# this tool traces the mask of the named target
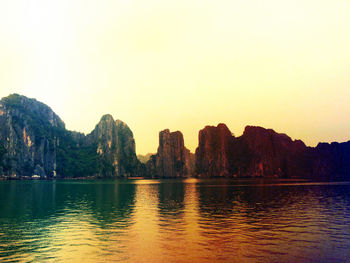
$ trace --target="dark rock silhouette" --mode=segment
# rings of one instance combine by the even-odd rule
[[[182,133],[178,131],[172,132],[166,130],[159,132],[159,145],[157,153],[151,156],[146,163],[141,163],[136,156],[135,149],[135,142],[131,129],[122,121],[113,119],[112,115],[104,115],[91,133],[87,135],[80,133],[66,130],[63,121],[45,104],[18,94],[13,94],[0,100],[0,177],[21,178],[37,177],[44,178],[89,177],[114,178],[134,176],[144,176],[162,178],[173,178],[191,176],[226,177],[247,177],[306,178],[316,180],[350,180],[350,141],[342,143],[321,143],[314,147],[307,147],[301,140],[293,140],[285,134],[277,133],[273,130],[248,125],[241,136],[235,137],[224,123],[217,126],[207,126],[199,132],[199,144],[194,155],[185,147]]]
[[[266,129],[261,127],[247,126],[243,134],[240,139],[246,145],[249,152],[249,166],[244,168],[246,176],[255,177],[271,177],[288,178],[297,177],[302,172],[301,161],[297,158],[302,158],[307,148],[305,144],[302,141],[298,140],[293,141],[291,138],[284,134],[280,134],[271,129]]]
[[[234,138],[230,131],[225,124],[220,124],[216,127],[212,126],[207,126],[199,132],[199,145],[195,153],[196,167],[196,171],[197,175],[202,176],[230,176],[234,172],[232,168],[232,156],[231,151],[233,146]]]
[[[308,160],[310,160],[312,174],[311,178],[315,179],[332,180],[350,180],[350,141],[342,143],[333,142],[332,144],[327,143],[319,143],[316,148],[310,148],[308,152]]]
[[[185,148],[184,143],[183,135],[180,131],[170,132],[168,128],[159,133],[159,145],[158,149],[157,154],[151,156],[149,161],[146,164],[147,170],[150,177],[154,177],[161,178],[165,177],[169,178],[180,177],[188,176],[193,169],[193,158],[189,150]]]
[[[242,136],[235,138],[224,124],[220,124],[216,127],[212,126],[207,126],[199,132],[199,145],[196,151],[196,169],[195,174],[198,176],[260,177],[293,178],[304,178],[318,180],[344,180],[350,178],[350,141],[345,143],[333,143],[332,144],[320,143],[316,148],[308,147],[300,140],[293,140],[285,134],[276,133],[275,130],[252,126],[247,126]]]

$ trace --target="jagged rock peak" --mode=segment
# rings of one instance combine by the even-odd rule
[[[152,156],[146,165],[150,175],[156,177],[182,177],[188,175],[194,169],[190,166],[193,165],[192,157],[188,149],[185,148],[184,143],[183,134],[179,131],[171,132],[168,128],[159,133],[159,145],[158,149],[157,154]]]
[[[233,135],[226,125],[221,123],[216,126],[207,126],[203,129],[199,131],[199,144],[196,150],[196,174],[200,176],[227,176],[231,174],[230,155],[230,151],[232,147],[233,141],[235,137]]]
[[[118,119],[115,121],[115,122],[117,126],[129,127],[127,125],[127,124],[122,121]]]
[[[165,129],[159,133],[159,147],[164,146],[164,144],[169,144],[173,146],[175,146],[175,144],[178,144],[178,146],[183,147],[184,144],[183,135],[180,131],[169,132],[171,131],[169,129]]]
[[[102,116],[100,120],[100,122],[114,122],[114,119],[112,115],[110,114],[106,114]]]
[[[285,134],[281,133],[278,133],[272,129],[269,129],[258,126],[251,126],[249,125],[245,127],[243,134],[243,136],[246,136],[252,134],[277,134],[286,138],[291,138]]]
[[[118,119],[116,120],[114,120],[113,116],[110,114],[106,114],[102,116],[97,126],[103,124],[103,123],[107,123],[107,125],[114,125],[122,128],[126,128],[130,130],[131,133],[131,131],[127,124],[124,122]]]
[[[222,123],[219,123],[217,126],[218,129],[228,130],[229,132],[229,129],[226,124]]]
[[[47,121],[51,124],[49,125],[60,128],[65,128],[65,125],[58,115],[54,113],[52,109],[44,103],[40,102],[33,98],[29,98],[25,96],[14,93],[9,95],[10,96],[5,97],[0,100],[0,115],[6,114],[4,113],[7,112],[12,115],[25,115],[42,119],[43,121]]]
[[[132,176],[140,173],[140,164],[136,156],[135,149],[135,143],[132,132],[128,126],[120,120],[115,121],[111,114],[107,114],[102,116],[100,121],[92,132],[88,136],[91,142],[97,142],[97,152],[100,157],[99,173],[101,176],[106,175],[109,177]]]
[[[62,120],[54,113],[50,107],[36,100],[17,94],[12,94],[1,99],[0,104],[0,147],[6,150],[6,154],[0,162],[0,175],[12,176],[16,177],[37,175],[41,177],[52,177],[56,175],[56,171],[59,165],[56,158],[60,139],[60,137],[64,137],[65,130],[65,126]]]
[[[248,126],[250,125],[246,126],[244,132],[242,136],[243,137],[249,138],[251,140],[255,138],[260,138],[261,140],[261,136],[270,136],[278,138],[278,139],[286,142],[287,143],[291,143],[293,142],[301,147],[306,147],[306,146],[302,140],[294,140],[290,137],[287,135],[283,133],[278,133],[274,130],[273,129],[269,129],[258,126]]]
[[[210,125],[205,126],[204,129],[201,130],[219,130],[223,132],[230,132],[228,133],[232,134],[230,130],[229,129],[226,124],[222,123],[220,123],[216,126]]]

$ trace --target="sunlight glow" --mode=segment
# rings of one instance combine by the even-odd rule
[[[235,135],[241,134],[245,125],[261,125],[303,140],[309,145],[314,145],[319,141],[348,141],[350,126],[350,87],[350,2],[345,0],[245,1],[204,1],[196,0],[162,1],[157,0],[139,1],[32,0],[5,0],[0,2],[0,98],[16,92],[40,100],[47,104],[65,121],[67,128],[89,133],[103,114],[108,113],[126,122],[134,133],[138,153],[155,152],[158,144],[158,132],[163,129],[180,130],[184,133],[186,146],[193,151],[197,145],[198,131],[206,125],[214,125],[224,121]]]

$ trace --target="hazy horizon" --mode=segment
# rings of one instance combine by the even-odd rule
[[[171,2],[163,1],[82,1],[6,0],[0,2],[0,98],[16,93],[39,100],[52,108],[65,122],[67,129],[88,133],[92,130],[104,114],[111,114],[114,118],[124,121],[134,133],[137,154],[155,153],[157,149],[159,131],[167,128],[173,131],[179,130],[184,134],[185,144],[193,153],[198,143],[198,131],[208,125],[226,124],[236,136],[240,136],[246,125],[262,126],[304,141],[307,145],[314,146],[319,142],[346,141],[350,139],[350,109],[348,102],[350,95],[350,1],[344,1],[243,1],[202,1],[196,0]]]

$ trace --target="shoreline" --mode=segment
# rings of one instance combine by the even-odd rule
[[[54,178],[41,178],[19,177],[0,177],[0,181],[56,181],[54,180],[61,181],[65,180],[70,181],[75,181],[79,180],[83,181],[94,180],[98,181],[109,180],[116,180],[114,181],[123,180],[129,180],[133,181],[142,180],[178,180],[187,179],[210,180],[221,180],[244,181],[262,181],[269,182],[267,181],[290,182],[348,182],[344,180],[336,180],[332,181],[326,180],[313,180],[309,178],[284,178],[268,177],[264,178],[256,177],[198,177],[192,176],[190,177],[173,177],[175,178],[170,177],[158,178],[136,177],[120,177],[112,178],[90,177],[76,177]]]

